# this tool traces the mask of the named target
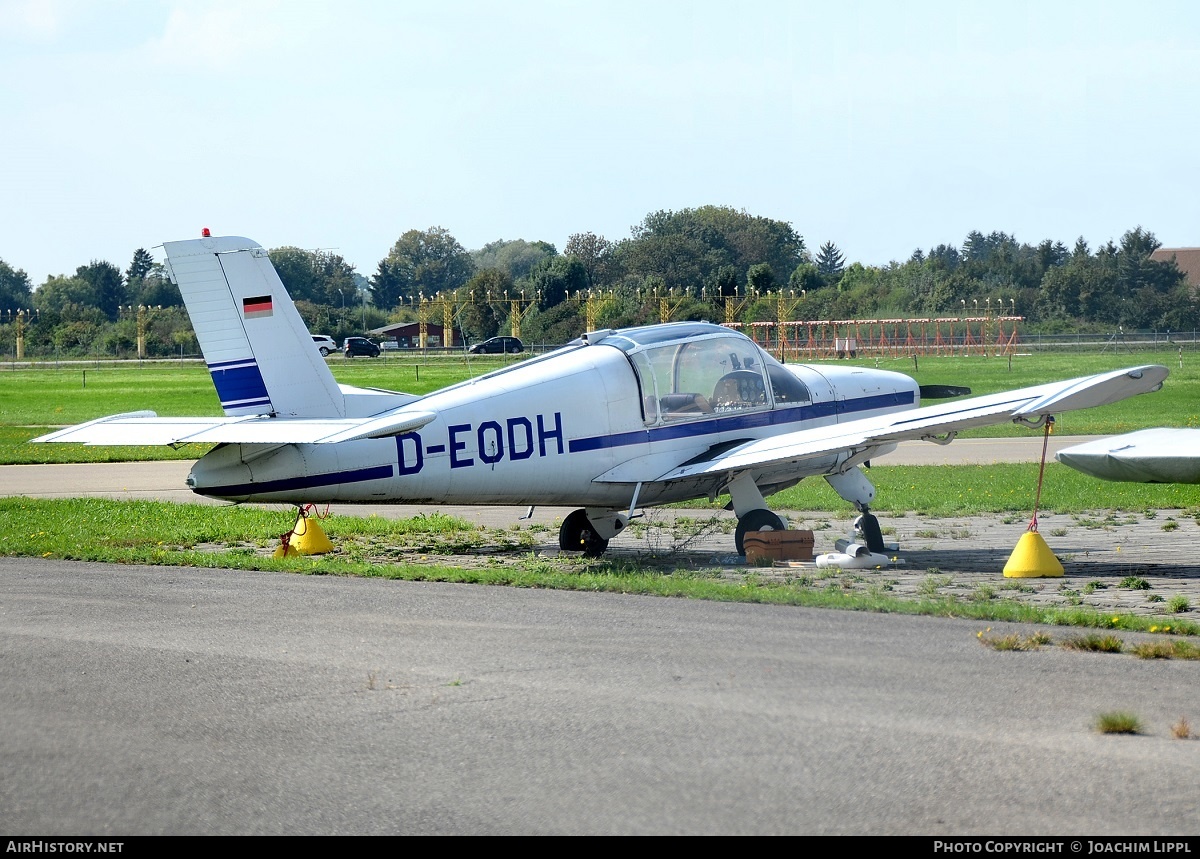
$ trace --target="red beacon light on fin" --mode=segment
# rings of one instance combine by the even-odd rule
[[[202,229],[201,235],[206,238],[211,237],[211,232],[209,228],[206,227]]]

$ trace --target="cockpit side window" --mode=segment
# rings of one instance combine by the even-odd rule
[[[785,404],[806,403],[811,401],[811,394],[805,383],[783,367],[772,360],[768,367],[768,372],[776,404]]]

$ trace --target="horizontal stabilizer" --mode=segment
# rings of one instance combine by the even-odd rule
[[[368,438],[381,438],[413,431],[432,421],[437,415],[426,410],[393,413],[373,419],[329,418],[286,418],[254,416],[221,418],[201,417],[159,418],[151,412],[111,416],[53,432],[31,440],[36,443],[70,443],[111,446],[205,444],[324,444]]]
[[[31,439],[30,443],[75,442],[75,435],[119,436],[119,432],[114,431],[112,427],[121,425],[123,421],[131,420],[144,422],[150,419],[157,419],[157,413],[149,410],[144,410],[117,414],[99,418],[80,424],[71,426]],[[125,442],[125,444],[145,444],[142,442]],[[113,444],[122,444],[122,442],[109,442]]]

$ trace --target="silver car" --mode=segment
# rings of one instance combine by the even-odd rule
[[[331,337],[324,335],[312,335],[313,343],[318,347],[320,354],[324,357],[337,350],[337,344]]]

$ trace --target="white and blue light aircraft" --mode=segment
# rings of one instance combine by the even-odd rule
[[[145,412],[106,417],[40,437],[33,441],[115,445],[215,443],[192,467],[187,483],[199,495],[236,502],[539,505],[579,507],[561,523],[560,547],[598,557],[643,507],[727,495],[738,520],[734,543],[741,554],[746,532],[787,528],[764,498],[807,477],[820,476],[859,510],[862,535],[872,552],[886,552],[877,520],[869,511],[876,492],[861,468],[912,438],[948,444],[961,430],[1011,421],[1036,428],[1058,413],[1099,406],[1158,389],[1169,372],[1164,366],[1146,365],[996,394],[921,406],[922,389],[903,373],[835,365],[781,364],[744,335],[727,327],[697,321],[589,332],[563,348],[424,396],[339,385],[318,350],[262,246],[245,238],[208,236],[164,244],[167,271],[181,291],[225,416],[169,418]]]

